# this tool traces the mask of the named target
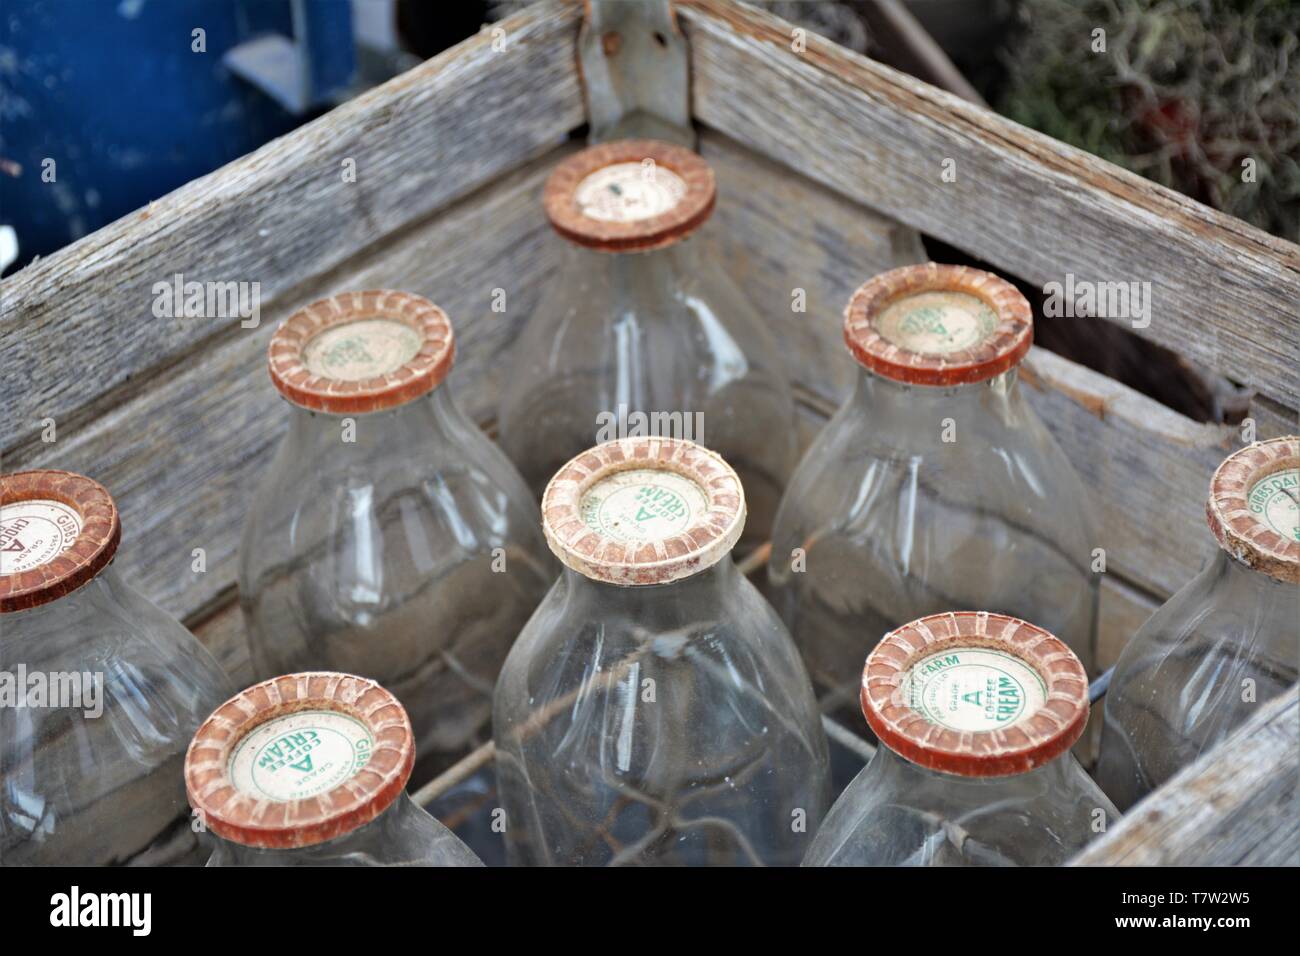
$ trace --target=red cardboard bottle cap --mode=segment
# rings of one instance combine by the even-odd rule
[[[1221,464],[1212,477],[1207,508],[1208,524],[1221,547],[1247,566],[1287,583],[1300,584],[1300,437],[1288,436],[1258,443],[1239,450]]]
[[[1011,284],[990,273],[966,267],[925,263],[891,270],[866,282],[854,293],[845,312],[844,339],[855,359],[869,371],[900,382],[919,385],[944,386],[984,381],[1008,370],[1021,362],[1032,342],[1032,311],[1025,297]]]
[[[215,835],[247,846],[282,849],[315,845],[351,832],[379,816],[403,792],[414,764],[415,744],[408,715],[393,695],[373,681],[339,673],[311,672],[278,677],[250,687],[218,708],[198,730],[187,751],[184,770],[189,801]]]
[[[742,485],[734,470],[717,454],[687,440],[642,437],[617,440],[599,445],[571,459],[549,482],[542,500],[543,527],[549,544],[561,562],[589,578],[623,586],[660,584],[686,577],[710,566],[731,552],[744,527],[745,507]]]
[[[340,293],[298,309],[276,330],[270,342],[268,356],[270,376],[277,389],[292,403],[308,409],[338,414],[366,413],[396,407],[431,391],[440,384],[453,366],[454,336],[449,318],[443,310],[425,298],[406,292],[374,290]]]
[[[54,470],[35,470],[0,476],[0,612],[12,612],[39,606],[60,598],[88,582],[112,561],[120,541],[121,531],[117,508],[109,492],[95,480],[70,472]]]
[[[543,195],[543,205],[555,231],[575,243],[606,252],[635,252],[664,247],[690,234],[710,216],[717,195],[713,171],[699,155],[680,146],[653,140],[621,140],[586,148],[562,161],[547,180]]]
[[[1080,661],[1062,641],[1033,624],[1001,614],[971,611],[936,614],[918,619],[886,635],[866,659],[860,696],[865,718],[882,743],[909,761],[935,770],[966,776],[1001,776],[1026,772],[1068,751],[1084,730],[1089,712],[1087,676]]]

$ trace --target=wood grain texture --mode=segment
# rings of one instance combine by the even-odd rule
[[[719,184],[718,206],[706,230],[728,271],[771,325],[782,345],[787,378],[817,394],[837,402],[849,393],[858,367],[842,344],[842,312],[852,292],[867,278],[896,267],[924,261],[926,253],[915,230],[854,203],[707,128],[700,133],[699,150],[715,169]],[[795,312],[796,293],[802,292],[803,312]]]
[[[491,33],[483,32],[253,153],[187,185],[0,282],[0,451],[33,441],[43,418],[54,418],[61,429],[86,420],[127,397],[158,368],[186,360],[195,351],[240,338],[239,318],[155,318],[153,285],[181,273],[185,280],[259,282],[263,312],[272,311],[287,291],[345,261],[358,250],[478,189],[498,176],[551,149],[585,118],[574,53],[581,8],[546,2],[503,21],[505,50],[494,50]],[[355,182],[344,181],[344,160],[355,161]]]
[[[1084,479],[1100,522],[1098,543],[1106,552],[1107,569],[1148,592],[1166,596],[1184,585],[1214,551],[1216,544],[1206,525],[1204,510],[1211,475],[1225,457],[1245,445],[1238,427],[1194,422],[1128,387],[1036,346],[1021,369],[1028,398]],[[1261,415],[1256,436],[1261,440],[1285,433],[1284,420]]]
[[[456,365],[447,383],[464,411],[479,422],[495,413],[501,354],[515,336],[554,262],[555,241],[537,198],[555,157],[568,154],[568,146],[354,259],[315,282],[300,287],[268,309],[258,330],[246,330],[150,382],[150,388],[79,429],[60,430],[58,443],[36,445],[37,457],[8,467],[55,467],[90,474],[111,490],[122,514],[123,542],[116,559],[126,575],[152,599],[181,618],[190,618],[234,586],[240,529],[249,496],[254,495],[276,444],[288,425],[290,409],[273,389],[266,367],[266,347],[275,326],[300,304],[347,288],[399,288],[429,297],[448,311],[458,338]],[[207,570],[200,575],[190,570],[194,548],[204,548]],[[506,290],[506,313],[494,313],[491,307],[495,288]]]
[[[1107,574],[1102,578],[1099,604],[1097,666],[1101,671],[1114,665],[1129,640],[1163,602],[1163,598],[1155,597],[1134,587],[1117,574]]]
[[[254,675],[242,613],[235,590],[229,589],[221,595],[215,609],[190,621],[189,627],[202,644],[209,650],[230,677],[234,687],[242,689],[254,683]]]
[[[692,48],[693,110],[697,120],[837,191],[1036,284],[1065,280],[1151,282],[1153,306],[1149,328],[1134,330],[1293,407],[1300,406],[1300,308],[1300,248],[926,84],[812,36],[803,54],[791,52],[791,25],[767,14],[724,0],[681,0],[677,7]],[[956,182],[941,180],[944,159],[955,160]]]
[[[1145,866],[1300,865],[1300,814],[1296,814],[1297,780],[1300,773],[1300,686],[1261,706],[1259,712],[1219,746],[1205,754],[1132,809],[1119,824],[1071,861],[1074,866],[1113,865]]]

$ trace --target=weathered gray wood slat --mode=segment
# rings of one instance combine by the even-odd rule
[[[682,0],[677,7],[691,44],[693,112],[697,119],[820,183],[977,256],[1022,279],[1042,284],[1073,274],[1078,281],[1150,281],[1154,293],[1150,327],[1136,331],[1293,407],[1300,406],[1300,248],[921,82],[812,36],[803,54],[791,51],[791,25],[762,12],[720,0]],[[956,182],[941,180],[944,159],[955,160]]]
[[[1076,857],[1070,865],[1150,865],[1173,866],[1204,865],[1300,865],[1300,815],[1297,811],[1297,781],[1300,776],[1300,686],[1261,706],[1257,714],[1220,745],[1204,755],[1131,810],[1118,825]]]
[[[198,639],[213,655],[237,687],[246,687],[254,681],[254,675],[242,613],[235,593],[229,592],[227,601],[215,610],[199,619],[190,621],[190,628]]]
[[[548,3],[524,11],[498,25],[505,30],[504,50],[493,49],[493,35],[482,33],[297,130],[128,216],[0,282],[0,452],[35,440],[42,418],[52,417],[60,427],[93,417],[149,380],[151,369],[180,361],[210,339],[239,332],[239,318],[159,319],[152,316],[153,285],[180,272],[186,280],[260,282],[263,308],[305,280],[340,264],[356,251],[476,190],[496,177],[549,150],[585,119],[573,50],[581,7]],[[355,161],[355,182],[345,181],[343,162]]]
[[[393,240],[366,251],[343,267],[274,304],[257,330],[243,330],[153,383],[152,387],[79,429],[62,431],[56,444],[35,446],[42,453],[24,465],[67,469],[91,474],[110,488],[122,512],[124,534],[118,562],[132,581],[170,612],[187,619],[230,590],[235,579],[239,532],[249,496],[254,495],[275,446],[287,426],[290,411],[272,387],[266,369],[266,347],[275,326],[297,305],[348,288],[396,287],[428,296],[448,310],[458,335],[456,366],[448,383],[465,413],[483,421],[495,412],[501,354],[532,307],[553,262],[553,237],[537,200],[555,155],[535,162]],[[205,549],[207,571],[198,575],[191,570],[193,548]],[[506,290],[506,313],[494,313],[491,308],[494,288]]]
[[[1142,589],[1164,596],[1176,590],[1194,575],[1216,546],[1206,526],[1204,509],[1211,475],[1226,456],[1245,445],[1238,427],[1194,422],[1126,386],[1036,346],[1022,367],[1028,398],[1082,476],[1100,520],[1098,546],[1106,550],[1107,572],[1115,572]],[[1257,422],[1257,438],[1263,440],[1296,430],[1269,416]]]
[[[1127,643],[1148,618],[1163,602],[1163,597],[1157,598],[1135,588],[1118,574],[1112,573],[1104,576],[1101,582],[1098,621],[1098,636],[1097,659],[1099,669],[1103,670],[1114,665]]]
[[[844,198],[715,132],[702,129],[697,148],[714,168],[719,182],[717,207],[707,230],[728,270],[769,324],[781,345],[786,377],[810,391],[838,403],[850,391],[858,369],[842,343],[841,314],[851,294],[865,279],[898,266],[924,261],[926,254],[916,231]],[[802,290],[804,311],[794,312],[795,290]]]

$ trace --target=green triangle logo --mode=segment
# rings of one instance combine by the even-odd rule
[[[978,707],[982,707],[980,697],[983,692],[978,690],[963,695],[962,699],[969,703],[971,703]]]
[[[312,770],[312,759],[309,753],[302,761],[288,765],[292,768],[304,773]]]

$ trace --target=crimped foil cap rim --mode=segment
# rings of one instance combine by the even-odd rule
[[[0,614],[40,606],[58,599],[89,582],[112,561],[120,542],[121,528],[116,504],[107,489],[93,479],[67,471],[44,469],[0,475],[0,508],[24,502],[54,501],[63,504],[76,513],[80,526],[73,541],[56,555],[35,566],[0,575]],[[21,536],[10,521],[0,532],[0,567],[14,567],[21,548]]]
[[[913,763],[939,771],[971,777],[1003,776],[1029,771],[1068,751],[1082,733],[1089,715],[1088,680],[1081,662],[1063,642],[1043,629],[1022,620],[990,612],[963,611],[930,615],[909,623],[886,635],[866,659],[861,688],[861,703],[866,720],[883,744]],[[936,668],[935,657],[943,652],[948,660],[969,650],[977,656],[1004,655],[1012,669],[1033,672],[1042,683],[1037,692],[1043,699],[1004,726],[986,730],[948,727],[914,708],[910,682],[918,665]],[[988,708],[993,702],[976,698],[975,706]]]
[[[1260,519],[1248,498],[1257,483],[1281,471],[1300,468],[1300,436],[1287,436],[1254,444],[1239,450],[1223,461],[1212,476],[1206,510],[1208,524],[1220,546],[1237,560],[1251,568],[1287,583],[1300,583],[1300,541],[1286,538]]]
[[[410,720],[397,698],[373,681],[347,674],[327,672],[306,672],[269,679],[250,687],[221,705],[200,727],[187,750],[184,771],[189,802],[216,836],[250,847],[288,849],[319,844],[346,834],[377,818],[403,792],[414,764],[415,746]],[[298,713],[319,711],[342,715],[363,724],[373,739],[367,762],[332,789],[304,798],[284,800],[255,795],[232,778],[232,758],[241,741],[268,723]]]
[[[339,293],[301,307],[282,323],[273,335],[268,348],[268,367],[274,385],[289,402],[307,409],[337,414],[367,413],[396,407],[431,391],[441,383],[452,367],[455,349],[454,334],[448,314],[426,298],[410,293],[390,290],[367,290]],[[409,358],[394,367],[363,378],[351,379],[329,377],[303,357],[315,338],[337,327],[369,321],[390,322],[413,329],[418,337]]]
[[[858,363],[873,373],[907,384],[945,386],[985,381],[1021,363],[1032,342],[1032,309],[1022,294],[1011,284],[991,273],[964,266],[941,265],[932,262],[897,268],[869,280],[856,290],[845,309],[843,332],[845,344]],[[968,347],[942,353],[913,351],[886,338],[875,324],[889,306],[909,296],[942,292],[966,294],[980,300],[992,310],[997,320],[991,332]]]
[[[546,488],[542,502],[543,529],[551,549],[564,565],[594,580],[624,586],[661,584],[687,577],[716,563],[731,551],[743,531],[745,512],[744,492],[737,474],[719,455],[692,442],[673,438],[641,437],[608,441],[576,456],[558,471]],[[587,494],[599,484],[622,473],[642,470],[659,471],[684,479],[696,487],[704,507],[676,532],[662,539],[620,540],[594,529],[584,520],[583,509]]]
[[[712,169],[704,159],[690,149],[657,140],[638,139],[617,141],[592,146],[564,159],[549,176],[543,192],[543,205],[554,230],[571,242],[605,252],[635,252],[661,248],[688,236],[709,217],[716,201],[716,182]],[[630,221],[614,221],[594,218],[586,214],[577,201],[578,190],[587,179],[602,170],[628,163],[647,163],[680,179],[684,193],[674,205],[660,213]]]

